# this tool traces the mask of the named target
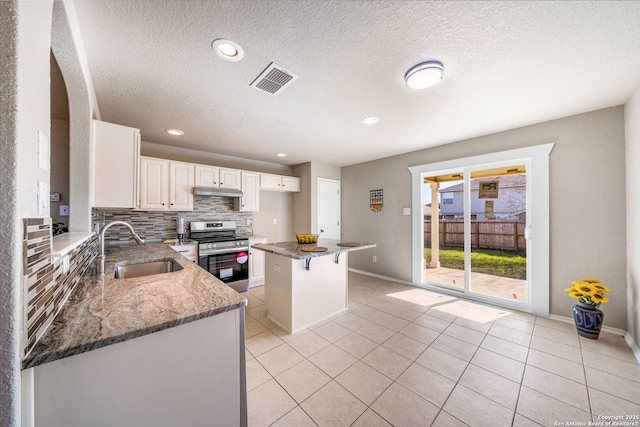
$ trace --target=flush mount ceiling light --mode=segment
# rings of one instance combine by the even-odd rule
[[[279,157],[285,157],[288,155],[285,153],[279,152],[281,153],[276,153],[276,156]]]
[[[217,55],[226,60],[231,61],[238,61],[242,59],[244,55],[243,49],[236,43],[230,40],[222,39],[217,39],[212,42],[212,48]]]
[[[171,135],[176,136],[180,136],[184,135],[184,132],[178,129],[166,129],[166,132]]]
[[[362,123],[365,124],[369,125],[377,123],[379,120],[379,118],[374,116],[368,116],[370,117],[366,117],[361,120]]]
[[[415,90],[425,89],[436,84],[442,79],[444,72],[443,66],[440,62],[434,61],[430,61],[421,63],[411,68],[405,75],[405,80],[408,87]]]

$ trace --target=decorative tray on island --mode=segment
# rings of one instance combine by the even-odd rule
[[[324,247],[316,246],[308,246],[304,245],[306,246],[301,246],[298,248],[300,251],[307,252],[324,252],[328,251],[328,248]]]

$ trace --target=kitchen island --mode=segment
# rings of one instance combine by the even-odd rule
[[[79,284],[36,346],[23,360],[23,367],[34,379],[34,414],[37,425],[91,425],[114,426],[152,425],[156,426],[205,425],[246,426],[246,388],[244,334],[244,311],[247,299],[163,243],[150,243],[111,249],[107,254],[104,277],[87,277]],[[117,263],[133,263],[170,259],[179,265],[179,271],[120,279],[114,277]]]
[[[253,245],[253,248],[266,252],[265,263],[265,302],[267,309],[267,317],[289,333],[295,333],[348,309],[348,252],[376,247],[375,244],[366,243],[344,242],[332,239],[320,239],[316,244],[299,244],[295,242],[284,242]]]

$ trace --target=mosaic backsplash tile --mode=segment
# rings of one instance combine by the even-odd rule
[[[52,239],[50,218],[29,218],[23,220],[24,230],[23,241],[24,299],[25,303],[24,318],[25,329],[24,350],[25,356],[32,349],[60,310],[69,295],[90,271],[94,263],[98,248],[97,237],[93,237],[67,254],[69,258],[69,271],[62,274],[62,258],[52,259],[51,245]]]
[[[222,197],[194,197],[194,210],[185,212],[165,211],[102,210],[94,209],[92,213],[93,229],[95,230],[95,224],[100,224],[100,227],[111,221],[124,221],[130,223],[138,234],[151,241],[158,241],[176,237],[176,220],[179,215],[185,217],[187,222],[195,221],[226,220],[236,221],[238,234],[250,234],[253,226],[246,226],[247,219],[252,219],[252,212],[241,212],[233,210],[233,199]],[[124,244],[133,241],[128,231],[122,227],[113,227],[105,234],[105,241],[109,244]]]

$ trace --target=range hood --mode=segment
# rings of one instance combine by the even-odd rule
[[[239,190],[207,187],[194,187],[193,192],[194,196],[211,197],[222,197],[239,198],[244,196],[243,192]]]

